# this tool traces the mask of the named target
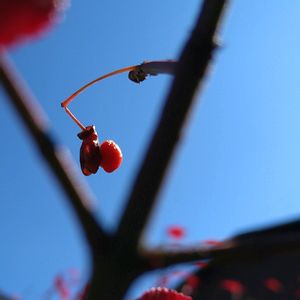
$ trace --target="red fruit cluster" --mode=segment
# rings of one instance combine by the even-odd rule
[[[65,4],[65,0],[0,0],[0,46],[8,46],[26,38],[34,36],[46,29],[53,23],[58,12]]]
[[[171,289],[163,288],[157,287],[159,288],[153,288],[143,294],[139,299],[140,300],[192,300],[192,298],[176,291]]]
[[[80,162],[82,173],[87,176],[94,174],[98,171],[99,167],[102,167],[106,172],[110,173],[116,170],[121,165],[123,158],[121,150],[117,144],[113,141],[109,140],[104,141],[101,145],[99,144],[98,135],[95,129],[95,126],[89,126],[84,130],[77,136],[82,140],[82,144],[80,150]]]

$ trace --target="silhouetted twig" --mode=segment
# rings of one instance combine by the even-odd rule
[[[147,153],[133,186],[126,205],[125,211],[122,217],[113,241],[112,253],[104,259],[100,259],[95,265],[88,300],[97,299],[103,299],[118,300],[122,298],[132,280],[137,276],[149,268],[138,252],[138,244],[155,202],[157,194],[161,185],[172,155],[180,138],[181,132],[193,103],[194,95],[198,86],[201,86],[204,81],[204,77],[209,65],[215,45],[214,38],[225,4],[227,0],[205,0],[202,5],[201,11],[192,33],[183,50],[176,68],[175,78],[168,96],[157,127],[155,131]]]
[[[25,85],[22,81],[4,53],[0,53],[0,78],[5,90],[9,96],[10,101],[18,113],[31,135],[37,147],[54,174],[71,203],[81,224],[91,250],[94,251],[97,249],[97,255],[105,252],[105,248],[108,244],[107,242],[108,238],[92,214],[90,206],[91,201],[90,196],[83,184],[75,174],[73,164],[67,152],[62,147],[57,145],[52,138],[48,129],[47,123],[39,106],[33,99]]]
[[[161,185],[169,163],[181,136],[181,131],[184,126],[194,101],[194,96],[198,87],[202,87],[204,81],[204,77],[212,57],[212,53],[216,46],[214,38],[226,1],[224,0],[210,0],[203,2],[202,9],[193,31],[183,50],[176,68],[177,68],[174,80],[169,93],[157,127],[155,131],[144,161],[137,176],[130,195],[128,199],[126,208],[118,228],[117,235],[117,242],[120,248],[137,249],[139,240],[153,206],[154,206],[157,194]]]
[[[86,204],[87,196],[83,190],[79,189],[72,171],[72,166],[64,155],[50,138],[47,127],[27,94],[6,58],[2,54],[0,62],[0,78],[13,104],[26,125],[45,159],[48,163],[69,198],[82,225],[93,255],[93,273],[87,300],[101,299],[118,300],[122,299],[133,279],[144,272],[153,269],[151,265],[154,256],[159,257],[154,252],[147,257],[138,252],[138,244],[146,224],[173,153],[180,138],[181,132],[193,103],[194,95],[198,86],[202,84],[212,56],[215,45],[214,38],[226,0],[204,0],[202,6],[200,14],[193,31],[183,50],[179,60],[176,64],[176,74],[168,96],[159,122],[154,134],[144,161],[138,174],[116,233],[113,237],[108,237],[91,214],[91,210]],[[168,253],[160,254],[160,267],[164,267],[174,263],[188,261],[192,259],[207,258],[209,253],[191,251],[175,255]],[[157,66],[152,64],[150,72],[154,74]],[[170,72],[168,64],[165,72]]]
[[[234,261],[251,259],[255,258],[259,259],[273,254],[285,252],[295,252],[300,250],[300,233],[291,232],[277,233],[274,229],[274,234],[268,233],[264,236],[255,236],[255,234],[248,239],[247,238],[239,239],[239,236],[233,238],[225,241],[214,247],[194,247],[172,250],[160,249],[142,252],[142,255],[149,264],[147,268],[153,269],[158,269],[167,267],[181,263],[189,263],[196,261],[212,259],[216,261],[226,260],[227,262],[231,260]]]

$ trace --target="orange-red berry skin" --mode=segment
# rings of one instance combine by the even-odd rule
[[[121,150],[117,144],[113,141],[111,140],[107,140],[102,143],[100,147],[101,157],[100,165],[106,172],[110,173],[116,170],[121,165],[123,158],[123,156]]]

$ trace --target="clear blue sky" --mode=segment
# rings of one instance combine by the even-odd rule
[[[193,111],[186,134],[178,150],[147,232],[146,243],[151,247],[167,242],[165,231],[169,225],[180,224],[187,229],[186,243],[196,243],[203,239],[222,239],[245,230],[298,218],[300,210],[300,144],[299,140],[300,118],[299,52],[300,4],[295,1],[233,1],[225,18],[220,35],[223,46],[218,53],[198,102]],[[76,136],[80,129],[69,119],[60,107],[62,100],[86,82],[114,69],[148,60],[176,58],[190,31],[199,6],[199,1],[141,1],[135,0],[123,2],[89,0],[87,5],[84,1],[73,1],[58,26],[42,38],[9,51],[12,58],[48,116],[54,134],[61,143],[68,147],[78,166],[80,141]],[[28,135],[0,90],[0,118],[2,143],[0,161],[1,222],[0,231],[0,290],[19,295],[25,299],[40,299],[56,274],[71,267],[78,268],[86,276],[89,270],[85,247],[76,221],[52,175],[32,144]],[[95,124],[101,140],[114,139],[122,148],[124,161],[120,169],[111,175],[102,172],[84,179],[95,194],[98,214],[109,231],[115,228],[136,171],[142,158],[171,80],[168,76],[153,77],[138,85],[130,82],[125,74],[107,80],[89,89],[71,104],[71,109],[85,125]]]

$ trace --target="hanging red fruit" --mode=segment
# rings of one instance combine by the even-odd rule
[[[100,147],[101,157],[100,165],[106,172],[110,173],[117,169],[121,165],[123,158],[123,156],[121,150],[117,144],[113,141],[111,140],[107,140],[102,143]]]
[[[98,138],[98,136],[94,126],[87,126],[83,131],[78,134],[78,137],[83,141],[80,150],[80,162],[82,173],[86,176],[88,176],[97,172],[100,164],[101,158],[100,148]]]
[[[173,74],[177,63],[174,61],[169,60],[167,61],[159,61],[145,62],[139,65],[128,66],[111,72],[101,76],[91,81],[84,85],[63,101],[61,102],[61,106],[73,121],[81,128],[82,132],[79,136],[83,141],[80,151],[80,158],[82,173],[87,176],[97,172],[99,166],[103,168],[106,172],[110,173],[117,169],[121,165],[123,158],[121,150],[117,144],[110,140],[105,141],[100,147],[100,160],[98,153],[98,138],[94,135],[87,135],[89,127],[85,127],[74,115],[70,110],[68,106],[77,96],[89,87],[102,80],[121,73],[129,72],[129,79],[138,83],[144,80],[148,75],[169,74]],[[178,232],[174,234],[179,238],[184,232]]]

